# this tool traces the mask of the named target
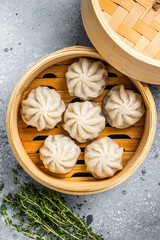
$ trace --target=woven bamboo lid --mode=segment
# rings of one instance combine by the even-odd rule
[[[92,42],[100,54],[112,65],[120,71],[132,78],[145,82],[157,84],[160,84],[160,0],[157,1],[153,0],[82,0],[82,16],[85,28]]]

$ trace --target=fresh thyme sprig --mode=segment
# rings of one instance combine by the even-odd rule
[[[0,194],[0,196],[3,197],[3,203],[0,209],[0,214],[3,215],[5,222],[10,226],[19,232],[32,239],[43,240],[50,240],[54,239],[67,240],[102,240],[103,238],[95,234],[90,227],[87,226],[83,219],[81,219],[76,215],[68,208],[66,203],[64,199],[57,192],[47,189],[38,189],[32,184],[28,183],[22,184],[18,181],[17,175],[21,167],[18,165],[16,169],[12,169],[14,182],[15,184],[19,184],[18,190],[14,197],[10,192],[7,196]],[[9,217],[7,211],[9,207],[15,210],[15,214],[10,218]],[[2,184],[0,187],[0,191],[4,190],[3,189],[4,185]]]

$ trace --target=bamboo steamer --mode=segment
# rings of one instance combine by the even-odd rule
[[[160,84],[160,11],[160,1],[150,0],[82,0],[82,18],[87,33],[91,41],[97,50],[103,57],[107,61],[118,70],[131,78],[144,82],[155,84]]]
[[[15,87],[11,96],[7,111],[6,124],[8,137],[11,147],[16,158],[20,164],[29,175],[37,181],[47,187],[62,192],[72,194],[92,194],[108,190],[118,185],[124,181],[135,172],[135,171],[142,163],[151,147],[156,128],[156,110],[154,101],[151,92],[146,84],[135,80],[130,80],[120,72],[107,63],[99,54],[97,51],[92,48],[82,47],[71,47],[53,53],[45,57],[37,62],[24,74]],[[26,125],[22,120],[20,114],[21,101],[24,99],[30,90],[43,85],[55,88],[60,94],[66,105],[66,106],[71,102],[78,101],[77,97],[71,97],[68,93],[65,78],[65,73],[67,70],[68,65],[75,61],[78,57],[86,57],[94,59],[98,59],[103,60],[109,74],[109,81],[107,87],[101,95],[93,101],[101,105],[103,97],[109,90],[109,89],[118,84],[124,84],[127,89],[133,89],[142,95],[146,109],[146,114],[138,123],[131,127],[126,129],[118,129],[110,127],[106,121],[106,126],[100,137],[109,136],[124,148],[123,162],[124,168],[111,178],[100,180],[95,179],[91,174],[86,171],[83,158],[85,146],[90,143],[81,143],[75,142],[81,147],[81,153],[78,161],[75,167],[70,173],[63,175],[56,175],[45,169],[42,162],[39,157],[38,151],[45,139],[49,135],[63,133],[67,135],[69,134],[62,128],[62,123],[60,123],[52,130],[38,132],[36,129]]]

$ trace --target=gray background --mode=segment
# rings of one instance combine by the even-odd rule
[[[0,182],[4,182],[6,186],[4,192],[14,192],[16,188],[13,183],[11,169],[16,165],[16,161],[8,144],[5,127],[5,118],[8,102],[13,89],[18,80],[25,71],[37,60],[54,51],[68,46],[79,45],[92,46],[85,32],[81,19],[80,6],[81,0],[27,0],[0,0]],[[64,196],[68,201],[69,206],[73,207],[77,213],[84,217],[97,233],[102,233],[105,239],[114,240],[137,240],[141,239],[152,240],[156,240],[160,239],[160,168],[160,146],[159,142],[160,130],[160,125],[158,120],[156,136],[149,155],[139,169],[125,182],[112,190],[100,194],[89,196]],[[6,225],[0,216],[0,240],[15,240],[26,239],[22,235],[16,232]],[[160,86],[150,85],[156,104],[158,115],[158,119],[160,119]],[[23,181],[34,181],[25,173],[23,173]]]

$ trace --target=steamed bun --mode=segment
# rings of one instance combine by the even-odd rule
[[[107,71],[105,68],[104,64],[100,61],[94,61],[84,58],[80,58],[79,61],[74,63],[70,65],[66,74],[67,84],[68,89],[69,93],[71,96],[75,96],[80,98],[83,100],[87,100],[98,97],[103,91],[107,83],[107,79],[108,75]]]
[[[141,119],[145,112],[145,109],[143,101],[141,95],[138,93],[136,93],[131,90],[126,90],[123,85],[119,85],[114,87],[110,90],[110,91],[105,97],[103,101],[103,112],[107,120],[112,127],[117,127],[115,128],[123,129],[129,127],[133,125]]]
[[[100,179],[111,177],[118,171],[122,169],[123,168],[122,163],[123,148],[118,146],[118,144],[110,138],[109,137],[105,137],[103,138],[95,141],[86,147],[84,157],[85,162],[87,171],[91,172],[94,177]]]
[[[64,115],[64,121],[63,128],[67,131],[68,131],[71,137],[82,143],[93,139],[99,136],[102,132],[105,127],[105,119],[103,115],[102,117],[101,111],[101,107],[95,103],[88,101],[84,102],[80,102],[70,103]]]
[[[23,121],[28,125],[30,125],[37,128],[38,131],[53,129],[56,125],[56,124],[62,120],[62,115],[65,110],[65,105],[61,98],[60,94],[55,91],[54,89],[50,89],[47,87],[40,86],[35,89],[32,89],[29,93],[26,99],[22,101],[22,105],[21,114]]]
[[[39,153],[40,151],[40,159],[42,160],[45,167],[46,168],[52,172],[56,173],[65,174],[71,171],[75,165],[80,154],[80,148],[68,137],[62,134],[58,134],[56,135],[52,135],[48,136],[44,142],[44,145],[40,148]]]

